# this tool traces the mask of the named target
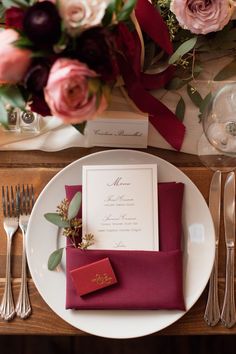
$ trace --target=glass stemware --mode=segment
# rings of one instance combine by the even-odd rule
[[[203,134],[200,139],[198,145],[198,154],[200,159],[204,165],[214,170],[220,170],[224,172],[230,171],[236,169],[236,83],[226,85],[215,93],[206,108],[203,114],[202,125],[203,123]]]

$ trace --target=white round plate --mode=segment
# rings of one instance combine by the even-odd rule
[[[109,338],[130,338],[144,336],[158,331],[170,325],[183,316],[185,312],[181,311],[151,310],[128,310],[65,310],[66,281],[65,276],[65,258],[59,272],[47,270],[48,257],[58,246],[58,242],[64,242],[63,236],[58,240],[57,227],[46,221],[43,215],[48,212],[54,212],[57,206],[65,196],[64,185],[82,184],[82,165],[129,164],[157,164],[159,182],[172,181],[183,182],[185,186],[183,209],[184,251],[184,293],[187,312],[199,297],[207,284],[214,261],[214,244],[215,240],[214,229],[210,213],[205,200],[197,188],[185,174],[169,163],[153,155],[133,150],[109,150],[86,156],[72,163],[58,173],[45,187],[38,198],[33,209],[28,227],[27,238],[27,255],[29,267],[34,282],[40,294],[53,311],[68,323],[81,330],[91,334]]]

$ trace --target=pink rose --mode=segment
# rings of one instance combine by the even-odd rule
[[[50,71],[47,85],[44,90],[45,99],[53,115],[63,119],[66,123],[79,123],[91,119],[98,114],[107,108],[107,102],[103,94],[99,93],[95,90],[89,90],[89,79],[95,78],[98,76],[95,71],[88,68],[86,64],[82,63],[77,60],[61,58],[54,63]]]
[[[205,34],[221,30],[229,21],[231,17],[232,13],[232,6],[229,0],[172,0],[170,5],[170,9],[175,15],[181,27],[188,30],[193,33],[198,34]]]
[[[19,35],[15,30],[11,29],[8,29],[0,31],[0,83],[15,84],[21,81],[26,73],[29,66],[31,62],[31,52],[28,50],[22,49],[15,47],[12,43],[18,39]]]
[[[58,5],[60,14],[64,22],[65,27],[71,36],[77,36],[81,32],[87,29],[101,24],[101,21],[105,13],[105,11],[111,0],[59,0]]]

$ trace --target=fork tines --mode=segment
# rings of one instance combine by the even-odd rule
[[[23,184],[22,186],[18,185],[17,188],[17,194],[18,206],[20,214],[24,214],[29,215],[31,211],[34,204],[34,192],[33,185],[25,185]]]
[[[15,186],[15,193],[14,195],[13,186],[7,187],[9,186],[2,186],[2,199],[3,213],[4,217],[17,217],[18,215],[17,200],[16,195],[17,197],[17,186]],[[9,190],[10,188],[10,192]]]

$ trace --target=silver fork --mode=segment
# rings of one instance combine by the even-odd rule
[[[12,293],[11,280],[11,250],[12,240],[14,235],[18,228],[17,203],[14,194],[13,188],[11,185],[10,188],[6,185],[5,189],[2,185],[2,199],[3,213],[4,217],[3,224],[7,237],[7,244],[6,267],[6,278],[4,292],[3,297],[0,308],[0,314],[3,319],[8,321],[12,319],[15,315],[14,302]]]
[[[19,294],[15,310],[18,317],[25,319],[30,316],[31,312],[31,307],[29,295],[28,291],[27,276],[26,252],[25,247],[25,240],[28,223],[30,215],[34,202],[34,193],[33,186],[23,185],[21,189],[18,185],[17,192],[17,199],[19,206],[19,225],[22,232],[23,239],[22,254],[22,258],[21,281],[21,285]]]

